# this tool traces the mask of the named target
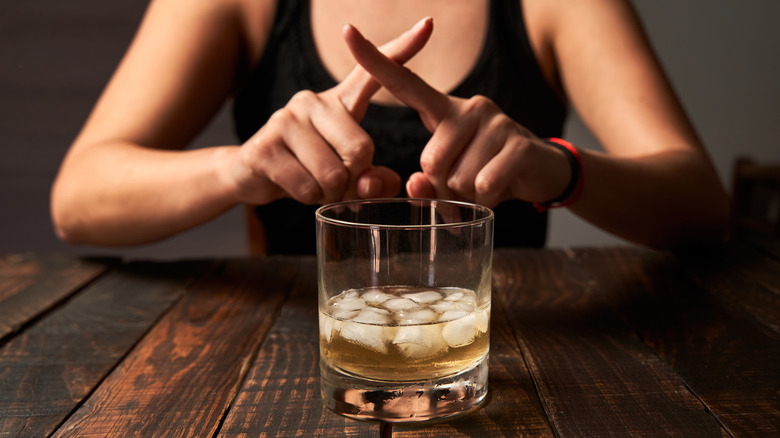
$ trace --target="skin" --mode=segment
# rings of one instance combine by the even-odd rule
[[[250,0],[153,0],[136,38],[67,155],[52,191],[52,213],[57,234],[67,242],[109,245],[132,245],[158,240],[204,223],[239,203],[262,204],[287,196],[312,205],[357,197],[395,196],[403,183],[411,196],[459,199],[492,206],[511,197],[539,203],[557,197],[569,182],[570,172],[565,156],[504,115],[487,97],[461,99],[446,95],[469,72],[481,50],[487,8],[482,0],[384,0],[364,9],[354,0],[312,1],[312,31],[324,65],[340,85],[322,93],[300,92],[243,145],[227,145],[195,150],[180,151],[210,119],[261,58],[273,20],[274,2]],[[527,0],[522,3],[533,50],[548,82],[574,106],[606,151],[581,150],[585,183],[581,198],[570,209],[601,228],[634,242],[659,249],[721,239],[727,224],[728,199],[709,160],[647,43],[632,8],[623,0]],[[386,104],[403,103],[417,110],[432,135],[420,158],[422,171],[403,181],[390,169],[372,166],[373,143],[358,125],[369,100]],[[464,16],[474,21],[464,26]]]

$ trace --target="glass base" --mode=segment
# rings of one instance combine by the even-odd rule
[[[347,374],[327,366],[320,360],[322,397],[326,406],[334,412],[354,419],[390,422],[419,422],[437,420],[469,413],[478,407],[486,397],[488,385],[488,361],[486,355],[477,365],[460,373],[442,378],[421,382],[391,382],[370,380]]]

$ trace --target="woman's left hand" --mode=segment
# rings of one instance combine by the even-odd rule
[[[433,135],[420,156],[421,172],[414,173],[405,184],[410,197],[454,199],[478,203],[490,207],[508,199],[520,199],[532,202],[546,202],[561,194],[569,181],[571,172],[566,158],[562,152],[547,145],[528,130],[505,115],[496,104],[486,97],[480,96],[464,99],[442,94],[411,71],[383,55],[352,26],[348,25],[344,29],[344,37],[356,61],[401,102],[418,111],[425,126]]]

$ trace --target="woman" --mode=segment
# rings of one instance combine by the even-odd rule
[[[342,199],[396,196],[403,185],[407,196],[458,199],[496,207],[496,245],[543,245],[548,207],[564,205],[591,223],[631,241],[660,249],[719,239],[725,231],[728,199],[708,158],[653,55],[632,8],[624,0],[477,0],[381,0],[368,4],[358,1],[154,0],[133,43],[65,159],[52,191],[52,212],[57,233],[67,242],[107,245],[132,245],[158,240],[206,222],[241,202],[257,206],[268,232],[268,252],[309,252],[313,246],[313,206]],[[186,151],[182,150],[231,95],[235,100],[236,129],[242,144]],[[574,106],[606,152],[569,148],[564,142],[543,140],[560,136],[568,103]],[[369,41],[385,44],[380,55]]]

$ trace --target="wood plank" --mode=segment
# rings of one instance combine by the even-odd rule
[[[302,274],[291,298],[284,308],[261,351],[220,432],[220,436],[264,436],[275,437],[300,436],[380,436],[379,424],[355,421],[332,413],[322,404],[319,388],[316,273],[313,258],[307,273]],[[471,415],[448,422],[421,426],[399,425],[388,425],[383,432],[397,436],[553,436],[545,417],[513,335],[506,322],[506,314],[500,301],[495,300],[490,366],[490,399],[484,407]],[[310,411],[312,415],[300,415]]]
[[[725,432],[669,365],[660,360],[654,351],[644,344],[616,313],[611,300],[618,294],[626,294],[626,305],[632,305],[636,299],[630,295],[632,282],[626,285],[603,280],[621,272],[597,258],[590,263],[601,266],[600,275],[592,275],[578,267],[579,259],[592,257],[590,253],[567,250],[549,251],[515,250],[497,259],[503,269],[516,273],[519,286],[516,292],[507,298],[511,320],[548,415],[557,436],[722,436]]]
[[[379,425],[375,423],[359,422],[336,415],[324,406],[321,399],[319,377],[319,353],[316,266],[314,258],[303,258],[301,262],[301,268],[291,293],[252,366],[244,383],[219,432],[220,437],[242,436],[271,437],[314,436],[318,437],[367,436],[379,436]]]
[[[590,251],[582,255],[588,269],[598,272],[604,288],[612,293],[612,302],[623,303],[619,310],[623,316],[638,332],[644,341],[655,350],[660,358],[669,363],[687,384],[733,436],[765,436],[780,431],[780,399],[777,392],[780,384],[780,341],[758,328],[754,322],[738,309],[724,308],[721,301],[702,288],[699,283],[688,277],[688,271],[667,255],[652,252],[616,251]],[[751,283],[745,282],[735,293],[752,290]],[[732,271],[725,266],[718,267],[727,271],[724,276],[731,276]]]
[[[176,266],[136,264],[117,267],[91,284],[77,295],[39,320],[31,327],[12,339],[0,349],[0,436],[47,436],[82,402],[138,341],[159,317],[180,294],[180,287],[172,274]]]
[[[212,272],[189,287],[184,295],[113,372],[105,380],[73,416],[57,430],[56,437],[156,436],[161,431],[180,437],[210,437],[216,432],[291,286],[299,270],[296,264],[270,259],[228,260],[218,272]]]
[[[739,309],[749,316],[763,332],[772,337],[780,337],[780,259],[776,259],[759,248],[749,243],[739,241],[735,241],[718,248],[710,248],[705,251],[694,251],[677,254],[677,258],[690,270],[700,285],[720,300],[723,307],[729,309]]]
[[[73,294],[108,269],[109,261],[102,261],[50,255],[46,256],[27,254],[0,256],[0,345],[27,324]]]
[[[513,331],[510,322],[513,316],[505,304],[506,297],[511,297],[519,291],[518,275],[500,260],[507,255],[500,252],[495,256],[498,260],[493,270],[493,287],[491,325],[491,340],[489,364],[489,396],[487,402],[477,411],[467,416],[443,423],[419,426],[401,424],[392,426],[393,437],[550,437],[554,435]]]

